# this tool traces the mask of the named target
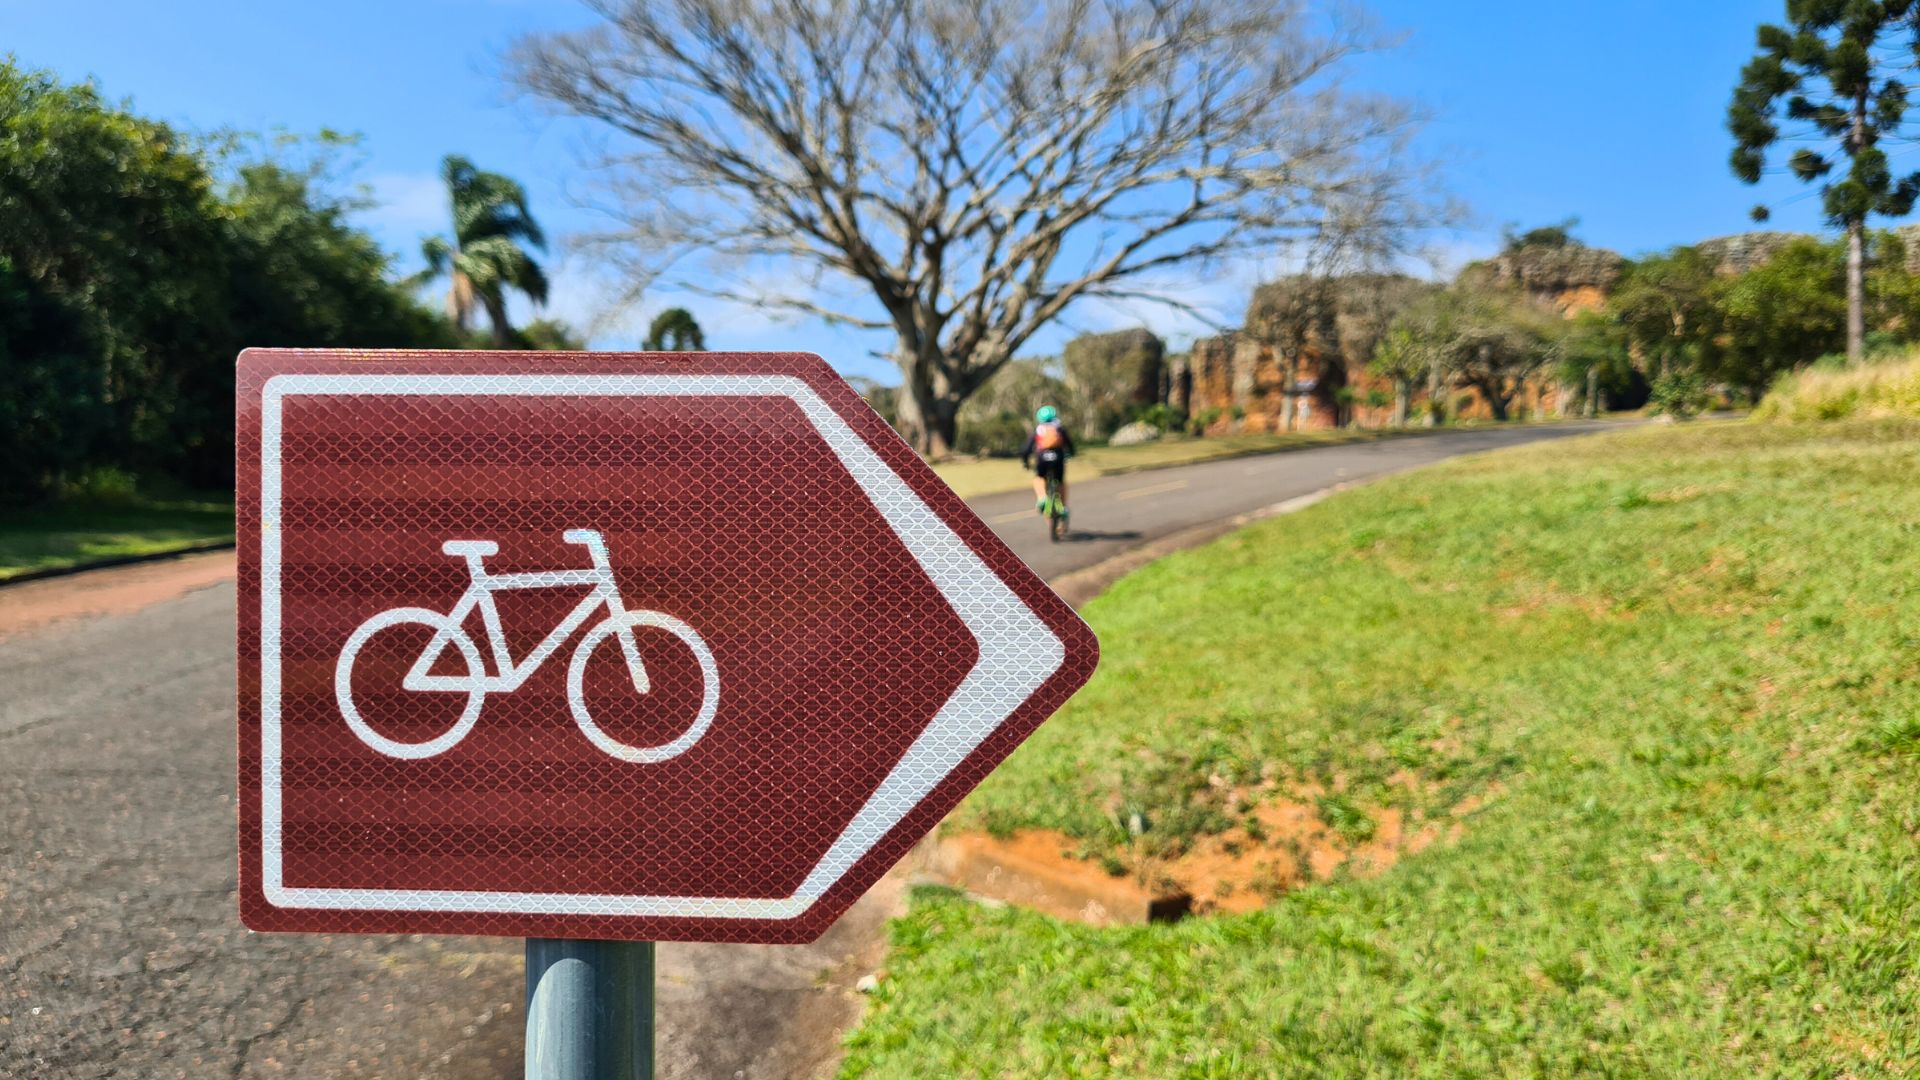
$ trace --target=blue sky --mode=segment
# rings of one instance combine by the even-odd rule
[[[1759,21],[1780,19],[1784,0],[1712,0],[1704,3],[1374,0],[1370,9],[1403,44],[1356,67],[1352,85],[1414,99],[1433,117],[1417,145],[1442,163],[1444,182],[1474,215],[1467,227],[1436,240],[1454,262],[1492,250],[1503,224],[1538,225],[1577,215],[1582,239],[1630,254],[1750,228],[1746,211],[1757,201],[1779,204],[1772,228],[1819,229],[1818,202],[1784,179],[1756,191],[1736,182],[1726,168],[1725,105]],[[510,95],[498,75],[498,55],[521,32],[584,25],[590,15],[566,0],[331,0],[327,4],[178,0],[0,0],[0,49],[73,80],[92,76],[110,97],[130,98],[139,111],[194,129],[339,129],[363,134],[365,155],[358,175],[381,203],[363,221],[408,266],[417,265],[419,238],[444,226],[445,207],[435,174],[442,154],[458,151],[527,183],[537,215],[554,235],[592,229],[597,220],[569,197],[582,130]],[[700,298],[678,298],[699,315],[713,348],[819,351],[847,373],[890,378],[884,337],[841,331]],[[1144,322],[1180,343],[1203,329],[1188,317],[1146,308],[1083,310],[1035,346],[1048,352],[1074,331]],[[580,325],[605,312],[607,287],[594,268],[576,256],[557,267],[554,311]],[[592,342],[603,349],[628,345],[665,298],[650,298],[641,312],[603,320]],[[1251,270],[1202,291],[1217,320],[1232,323],[1244,306]]]

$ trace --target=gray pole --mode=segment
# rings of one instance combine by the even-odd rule
[[[654,1080],[654,943],[531,938],[526,941],[526,1015],[525,1074],[528,1080]]]

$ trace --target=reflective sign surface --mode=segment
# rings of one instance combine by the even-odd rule
[[[238,395],[241,580],[239,725],[243,918],[254,929],[741,941],[804,941],[817,936],[1092,672],[1097,648],[1089,631],[821,360],[801,354],[373,353],[252,349],[241,358]]]

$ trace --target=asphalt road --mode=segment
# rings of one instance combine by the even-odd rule
[[[232,588],[229,580],[120,615],[71,619],[0,639],[0,1076],[386,1076],[508,1077],[519,1071],[522,977],[518,942],[479,939],[254,935],[239,926],[235,903]],[[878,962],[882,930],[899,884],[891,881],[817,944],[808,947],[662,946],[659,999],[662,1076],[787,1078],[815,1074],[832,1061],[836,1033],[858,1013],[852,982]],[[1037,570],[1052,579],[1172,534],[1323,488],[1460,454],[1581,433],[1596,425],[1565,425],[1445,434],[1233,460],[1096,480],[1072,486],[1074,539],[1051,545],[1025,493],[983,498],[975,505]]]
[[[970,503],[1037,572],[1050,581],[1197,525],[1222,521],[1341,483],[1351,483],[1459,455],[1621,427],[1622,421],[1596,421],[1458,431],[1224,460],[1075,482],[1069,465],[1070,532],[1066,542],[1050,543],[1029,491],[977,498]]]

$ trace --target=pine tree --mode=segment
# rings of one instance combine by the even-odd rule
[[[1827,144],[1825,153],[1805,145],[1788,156],[1787,168],[1804,183],[1824,180],[1846,158],[1845,175],[1822,183],[1823,208],[1830,224],[1845,231],[1847,242],[1847,350],[1850,361],[1859,363],[1864,353],[1864,283],[1865,227],[1870,213],[1898,217],[1909,213],[1920,190],[1920,171],[1895,178],[1880,142],[1898,137],[1908,108],[1908,86],[1890,73],[1912,67],[1920,19],[1915,0],[1786,0],[1787,26],[1764,24],[1756,32],[1758,51],[1744,68],[1729,110],[1728,125],[1736,143],[1730,162],[1735,175],[1751,185],[1761,179],[1768,150],[1783,139]],[[1755,220],[1766,220],[1767,208],[1755,207]],[[1783,133],[1782,120],[1796,127]]]

